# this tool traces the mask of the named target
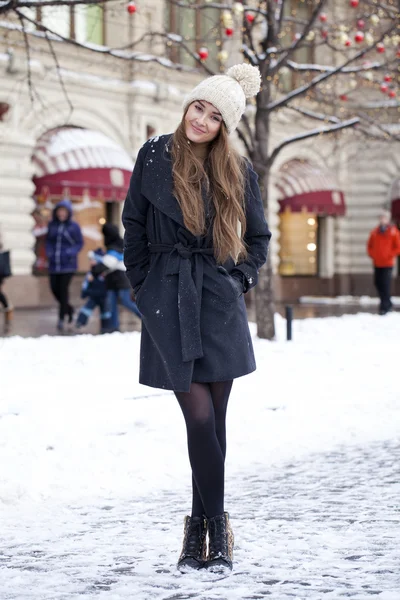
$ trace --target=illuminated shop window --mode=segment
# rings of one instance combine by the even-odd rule
[[[318,271],[318,262],[317,258],[318,254],[318,221],[315,214],[306,212],[298,213],[285,212],[280,214],[280,260],[279,273],[286,276],[299,275],[316,276]]]

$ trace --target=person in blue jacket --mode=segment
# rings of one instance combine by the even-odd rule
[[[77,329],[81,329],[82,327],[86,326],[95,308],[98,307],[100,311],[101,329],[101,334],[109,332],[110,328],[110,323],[111,313],[107,305],[107,289],[105,279],[104,265],[101,263],[105,253],[100,247],[96,250],[88,253],[91,267],[84,280],[82,285],[81,294],[81,299],[87,299],[86,303],[80,308],[77,319],[76,324]]]
[[[72,205],[69,200],[65,199],[57,204],[53,212],[53,217],[48,227],[48,231],[46,241],[46,252],[48,260],[48,267],[51,291],[59,304],[59,315],[57,327],[58,331],[63,331],[65,318],[68,317],[68,322],[72,323],[74,310],[69,301],[69,287],[74,274],[77,269],[77,257],[83,245],[83,239],[80,227],[76,222],[72,220]]]

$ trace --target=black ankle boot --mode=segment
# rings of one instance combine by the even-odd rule
[[[218,570],[226,568],[232,570],[233,562],[233,552],[234,538],[232,529],[229,520],[229,515],[226,511],[224,514],[208,519],[209,549],[206,567],[213,570]]]
[[[184,522],[184,537],[182,551],[177,564],[178,569],[185,567],[196,569],[201,569],[204,565],[207,557],[206,546],[207,523],[205,517],[192,517],[186,516]]]

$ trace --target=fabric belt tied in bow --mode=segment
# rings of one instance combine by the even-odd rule
[[[178,309],[183,362],[192,361],[203,356],[200,325],[201,303],[204,268],[203,255],[214,255],[214,248],[205,248],[191,247],[179,242],[174,245],[160,244],[149,244],[149,251],[154,254],[169,253],[165,274],[170,275],[178,274]],[[192,276],[192,257],[195,261],[195,277]]]

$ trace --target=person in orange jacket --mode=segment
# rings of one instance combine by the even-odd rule
[[[379,314],[384,315],[393,309],[390,292],[392,272],[396,256],[400,254],[400,233],[396,226],[390,224],[390,213],[387,211],[383,211],[380,216],[378,227],[372,230],[368,242],[367,247],[368,255],[372,258],[374,266],[374,283],[380,298],[380,303]]]

